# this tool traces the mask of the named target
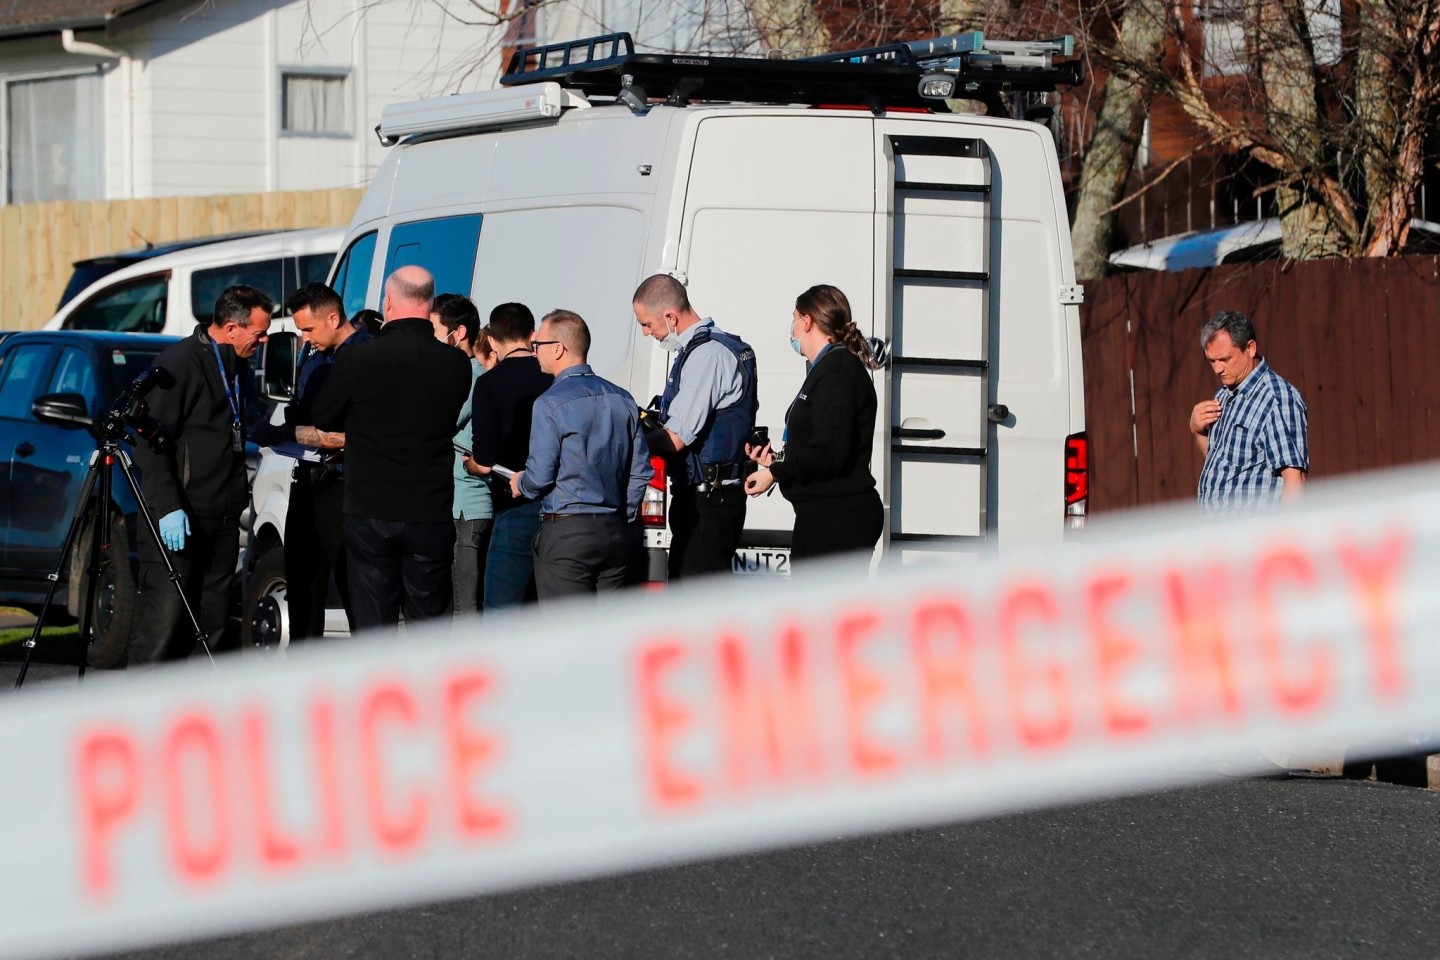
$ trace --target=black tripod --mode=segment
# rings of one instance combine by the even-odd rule
[[[54,570],[49,575],[49,587],[32,635],[24,644],[26,649],[15,683],[17,689],[22,686],[35,648],[41,635],[45,611],[49,609],[79,534],[89,521],[91,528],[89,561],[85,574],[85,585],[80,617],[81,652],[78,676],[84,677],[88,646],[94,642],[94,611],[104,556],[109,547],[112,515],[112,467],[118,463],[136,499],[139,515],[157,545],[171,582],[179,594],[197,641],[214,664],[206,636],[186,596],[177,571],[159,536],[158,529],[133,473],[130,457],[121,442],[134,442],[126,432],[124,418],[108,415],[92,428],[97,435],[98,446],[91,459],[78,504]],[[153,444],[159,437],[150,437]]]

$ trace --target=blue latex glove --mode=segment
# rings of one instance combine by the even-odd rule
[[[183,549],[187,535],[191,532],[188,517],[183,510],[176,509],[159,520],[160,537],[165,546],[172,552],[177,552]]]

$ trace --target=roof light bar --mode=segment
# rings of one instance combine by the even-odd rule
[[[521,87],[515,87],[386,105],[382,110],[380,122],[375,129],[382,144],[389,147],[406,136],[480,128],[518,122],[543,120],[557,118],[565,107],[589,106],[584,97],[561,87],[559,83],[550,82]]]

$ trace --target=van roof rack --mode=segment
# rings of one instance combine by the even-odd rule
[[[505,87],[552,81],[591,96],[611,97],[642,114],[655,98],[675,107],[695,101],[829,104],[857,102],[879,112],[892,107],[921,107],[944,112],[946,98],[977,99],[992,105],[1005,90],[1052,91],[1058,86],[1078,84],[1084,74],[1079,60],[1054,61],[1074,54],[1073,37],[1031,41],[987,41],[979,30],[937,38],[791,60],[744,57],[636,53],[630,33],[616,33],[515,51],[500,82]]]

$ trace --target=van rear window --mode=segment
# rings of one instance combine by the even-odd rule
[[[213,319],[215,302],[224,289],[235,284],[246,284],[264,291],[280,306],[300,287],[311,282],[324,282],[334,258],[333,252],[264,260],[199,270],[193,274],[191,288],[191,306],[194,317],[199,321],[207,323]]]

